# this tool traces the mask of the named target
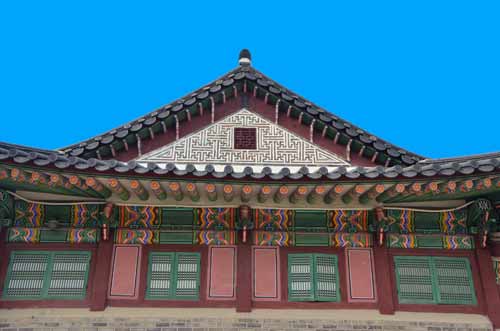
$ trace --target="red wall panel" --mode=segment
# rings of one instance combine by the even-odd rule
[[[349,249],[346,249],[346,264],[348,287],[348,302],[372,302],[376,301],[375,278],[373,264],[373,254],[371,249],[362,249],[353,248]]]
[[[232,246],[223,246],[219,247],[210,247],[209,254],[209,263],[208,292],[208,299],[213,300],[231,300],[235,299],[236,267],[236,247]]]
[[[280,301],[280,285],[279,281],[280,277],[279,268],[280,270],[279,255],[278,247],[254,247],[252,256],[253,264],[253,274],[252,272],[253,280],[253,300],[258,301]]]
[[[138,297],[139,273],[141,254],[141,245],[114,245],[113,256],[112,268],[110,278],[110,286],[109,297],[116,299],[135,299]]]

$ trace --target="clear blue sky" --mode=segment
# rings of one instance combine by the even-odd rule
[[[199,2],[177,1],[175,5],[162,1],[113,2],[103,1],[11,1],[0,2],[0,140],[45,148],[57,148],[80,141],[113,128],[174,100],[227,72],[237,65],[237,56],[240,49],[246,47],[253,53],[253,66],[275,80],[339,116],[395,144],[428,157],[456,156],[500,150],[500,1],[309,1],[298,3],[287,1],[209,1]]]

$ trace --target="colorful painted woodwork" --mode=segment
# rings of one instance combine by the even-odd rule
[[[44,205],[36,203],[32,203],[21,200],[15,200],[15,213],[14,226],[19,227],[39,227],[43,225],[45,210]]]
[[[366,248],[372,246],[372,235],[369,233],[332,233],[330,239],[330,246],[340,248],[346,247],[361,248]]]
[[[293,233],[287,232],[254,231],[254,244],[260,246],[276,246],[287,247],[293,245]]]
[[[235,212],[233,208],[200,208],[198,214],[197,226],[203,230],[217,230],[217,231],[234,229],[235,225]]]
[[[139,244],[148,245],[157,244],[159,241],[159,231],[156,231],[148,229],[118,229],[115,233],[115,243],[120,244]]]
[[[275,231],[287,231],[292,222],[290,217],[291,213],[287,210],[281,209],[256,209],[254,212],[255,222],[255,226],[256,230]]]
[[[40,228],[16,227],[12,227],[8,229],[7,241],[13,243],[38,243],[40,240]]]
[[[330,216],[331,220],[329,225],[333,231],[338,232],[362,232],[368,230],[368,211],[364,210],[335,210],[330,212]]]
[[[73,244],[87,243],[94,244],[98,242],[99,234],[98,230],[96,229],[84,229],[78,228],[76,229],[71,229],[68,231],[67,238],[67,242]]]
[[[71,227],[97,227],[100,223],[100,205],[82,204],[71,205]]]
[[[216,231],[210,230],[203,230],[197,232],[196,237],[197,241],[196,243],[200,245],[232,245],[236,244],[236,232],[229,230],[220,230]]]
[[[156,229],[160,227],[161,221],[160,209],[158,207],[144,206],[119,206],[119,227],[124,228],[139,228]]]

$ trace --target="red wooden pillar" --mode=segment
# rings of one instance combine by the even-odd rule
[[[390,264],[391,262],[389,257],[388,250],[385,246],[378,246],[378,242],[375,242],[373,250],[374,256],[374,261],[375,275],[377,291],[379,312],[382,314],[394,314],[395,310],[395,307],[393,299],[393,288]]]
[[[487,248],[481,248],[481,241],[478,237],[476,241],[476,255],[482,287],[484,295],[486,307],[486,313],[495,328],[500,328],[500,312],[497,307],[500,307],[500,297],[497,286],[490,250]]]
[[[251,241],[250,230],[247,234],[247,242],[243,243],[240,237],[237,249],[237,271],[236,294],[236,312],[250,312],[252,308],[252,265],[251,261],[252,261]]]
[[[113,233],[110,229],[109,238],[106,242],[101,240],[98,244],[96,255],[96,260],[94,276],[92,280],[92,289],[90,301],[90,311],[103,311],[107,305],[107,298],[109,282],[110,270],[112,261],[113,247]]]
[[[7,233],[8,228],[6,227],[1,227],[0,225],[0,301],[3,294],[3,284],[4,284],[9,262],[9,256],[6,249]]]

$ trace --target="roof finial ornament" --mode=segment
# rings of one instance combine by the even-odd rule
[[[247,49],[243,49],[240,51],[239,58],[239,65],[242,66],[250,66],[251,64],[251,55],[249,50]]]

